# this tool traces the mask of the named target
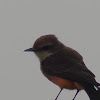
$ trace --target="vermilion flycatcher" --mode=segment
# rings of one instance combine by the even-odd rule
[[[61,89],[55,100],[57,100],[57,99],[59,95],[63,89],[63,88],[73,90],[73,89],[77,89],[77,92],[73,100],[74,100],[76,96],[79,91],[80,90],[84,89],[88,95],[90,99],[91,100],[100,100],[100,87],[99,89],[100,84],[96,82],[95,77],[95,76],[86,66],[83,61],[83,59],[81,55],[76,51],[71,48],[68,47],[63,44],[53,35],[44,35],[46,36],[42,36],[36,40],[32,48],[30,48],[24,51],[31,51],[35,52],[35,53],[38,57],[40,61],[41,66],[41,70],[44,75],[51,81],[55,84],[59,86]]]

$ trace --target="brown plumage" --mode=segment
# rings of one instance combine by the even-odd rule
[[[83,59],[81,55],[76,51],[71,48],[67,47],[63,44],[53,35],[46,35],[37,39],[34,44],[32,48],[25,50],[26,51],[34,51],[36,55],[37,55],[40,60],[41,68],[42,73],[51,81],[55,84],[59,86],[61,89],[62,90],[64,88],[74,90],[72,89],[76,89],[79,90],[84,89],[90,98],[90,100],[100,100],[100,92],[99,83],[97,83],[95,79],[95,75],[87,68],[83,61]],[[55,100],[59,97],[57,95],[57,98]]]

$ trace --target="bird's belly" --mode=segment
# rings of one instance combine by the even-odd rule
[[[46,76],[47,78],[55,84],[59,86],[61,88],[71,89],[70,90],[76,89],[80,90],[84,88],[78,83],[77,82],[66,79],[55,76]]]
[[[61,88],[72,89],[77,89],[77,86],[74,84],[76,83],[67,79],[62,78],[54,76],[53,75],[50,79],[50,80]]]
[[[42,70],[41,70],[44,75],[45,76],[51,81],[55,84],[59,86],[61,88],[71,89],[70,90],[76,89],[80,90],[84,88],[79,84],[77,82],[66,79],[60,77],[48,75]]]

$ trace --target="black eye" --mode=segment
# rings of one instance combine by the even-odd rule
[[[46,50],[47,50],[51,47],[49,46],[45,46],[41,49]]]

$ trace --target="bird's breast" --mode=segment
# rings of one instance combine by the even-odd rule
[[[41,66],[41,70],[45,77],[47,78],[55,84],[59,86],[61,88],[71,89],[70,90],[76,89],[80,90],[84,88],[81,86],[81,85],[74,81],[72,81],[68,79],[63,78],[56,76],[49,75],[43,71],[42,67]]]

